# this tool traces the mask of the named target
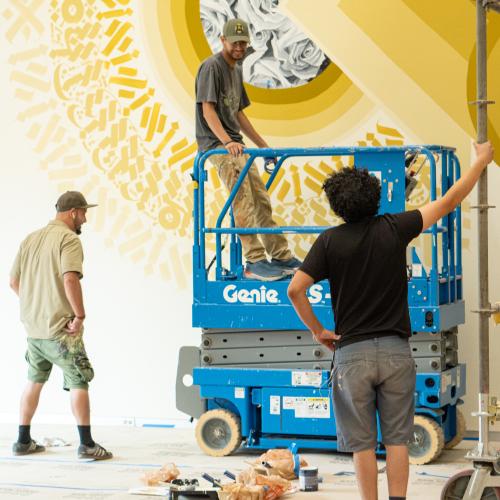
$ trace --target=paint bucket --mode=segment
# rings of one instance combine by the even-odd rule
[[[318,467],[301,467],[299,471],[299,487],[301,491],[318,491]]]

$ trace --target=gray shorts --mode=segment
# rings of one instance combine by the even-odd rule
[[[354,452],[377,448],[377,410],[379,417],[383,445],[404,445],[412,437],[414,413],[414,397],[416,374],[415,365],[412,358],[408,340],[397,336],[387,336],[361,341],[336,350],[333,374],[333,399],[339,451]]]

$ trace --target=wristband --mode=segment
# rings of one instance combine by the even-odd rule
[[[224,147],[231,143],[236,142],[233,140],[229,140],[231,141],[228,141],[224,143],[223,144]]]
[[[76,319],[83,320],[85,319],[85,315],[83,316],[75,316]]]

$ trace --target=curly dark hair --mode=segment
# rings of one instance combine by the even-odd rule
[[[379,209],[381,193],[381,188],[379,180],[365,169],[349,168],[346,167],[339,171],[331,174],[324,182],[323,187],[333,211],[347,223],[356,222],[364,218],[376,215]]]

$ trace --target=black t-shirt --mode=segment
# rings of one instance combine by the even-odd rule
[[[327,230],[318,237],[304,261],[300,269],[313,278],[315,282],[328,279],[330,286],[336,326],[335,331],[342,336],[340,346],[371,338],[388,335],[411,336],[411,330],[407,295],[406,248],[410,241],[421,233],[423,221],[419,210],[395,214],[389,214],[368,218],[356,223],[347,223]]]

